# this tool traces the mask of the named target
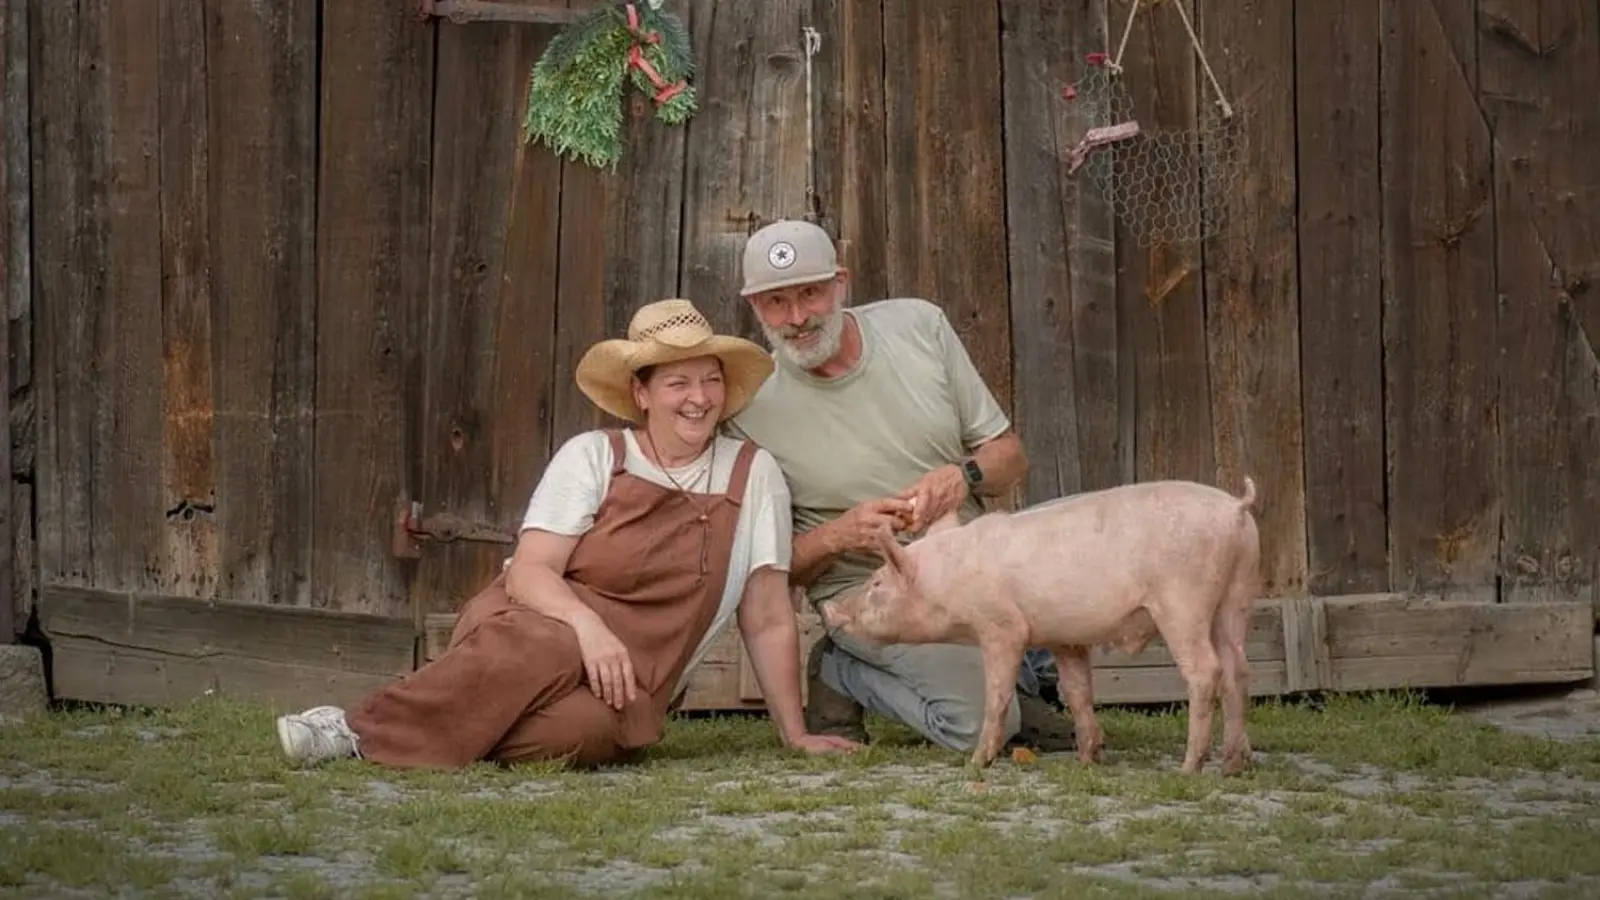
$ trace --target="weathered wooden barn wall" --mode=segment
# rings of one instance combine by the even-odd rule
[[[1129,0],[670,0],[694,35],[700,111],[684,128],[663,127],[633,94],[620,167],[600,172],[518,141],[529,69],[558,25],[420,21],[417,1],[34,3],[6,7],[6,260],[13,479],[9,486],[19,607],[37,601],[64,695],[154,703],[192,695],[199,684],[282,699],[349,697],[429,656],[448,614],[495,571],[545,459],[570,434],[601,422],[571,383],[575,361],[591,341],[621,333],[638,303],[688,295],[725,327],[759,335],[736,295],[743,238],[768,219],[812,215],[842,240],[858,301],[913,293],[940,302],[1022,432],[1033,461],[1026,499],[1169,476],[1258,489],[1270,605],[1251,641],[1261,690],[1558,679],[1592,670],[1588,612],[1600,563],[1600,375],[1591,338],[1600,328],[1600,179],[1583,165],[1600,147],[1600,17],[1592,0],[1185,0],[1224,90],[1248,118],[1250,154],[1230,233],[1196,246],[1138,248],[1088,179],[1068,177],[1062,156],[1086,124],[1062,89],[1117,38]],[[1209,98],[1172,0],[1139,14],[1123,63],[1142,125],[1186,128]],[[1163,650],[1112,658],[1109,697],[1181,694]],[[733,638],[691,705],[751,699]],[[477,527],[474,540],[395,542],[395,521],[408,510],[434,532]],[[1442,610],[1409,604],[1413,592],[1455,604]],[[808,61],[803,28],[821,37]]]

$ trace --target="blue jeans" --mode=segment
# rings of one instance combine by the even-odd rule
[[[1053,686],[1057,683],[1058,675],[1054,658],[1051,652],[1043,648],[1033,647],[1026,651],[1018,673],[1017,684],[1018,690],[1035,697],[1041,696],[1043,687],[1048,684]]]

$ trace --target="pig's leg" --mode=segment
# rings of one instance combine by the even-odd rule
[[[1221,663],[1211,641],[1211,623],[1201,616],[1207,611],[1195,607],[1191,602],[1188,608],[1180,606],[1168,614],[1165,621],[1158,620],[1162,634],[1174,659],[1188,686],[1189,718],[1187,745],[1181,771],[1191,774],[1199,772],[1209,756],[1212,733],[1212,717],[1217,685],[1221,674]]]
[[[1248,688],[1248,670],[1243,648],[1243,633],[1247,618],[1231,608],[1223,608],[1213,623],[1213,643],[1220,659],[1222,676],[1220,690],[1224,722],[1224,735],[1221,772],[1225,775],[1239,774],[1249,761],[1250,749],[1245,727],[1245,716]]]
[[[1224,738],[1221,770],[1224,775],[1240,774],[1250,762],[1251,750],[1246,727],[1246,714],[1250,673],[1244,646],[1251,611],[1249,598],[1229,597],[1218,612],[1212,628],[1213,643],[1221,660],[1222,676],[1221,692],[1224,723]]]
[[[1077,746],[1077,757],[1085,764],[1097,763],[1103,744],[1103,733],[1094,711],[1092,678],[1093,674],[1089,645],[1068,645],[1052,648],[1056,660],[1062,696],[1072,715]]]
[[[1013,627],[992,621],[979,635],[979,646],[982,654],[985,684],[983,723],[971,760],[972,765],[979,769],[986,767],[998,756],[1005,739],[1004,717],[1014,697],[1017,673],[1026,647],[1026,628],[1019,623]]]

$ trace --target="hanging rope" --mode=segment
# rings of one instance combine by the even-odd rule
[[[1172,0],[1171,5],[1177,9],[1191,44],[1211,85],[1217,96],[1217,102],[1222,109],[1224,118],[1233,116],[1233,110],[1218,81],[1188,16],[1183,0]],[[1132,0],[1130,8],[1115,56],[1106,65],[1112,74],[1121,74],[1123,70],[1121,63],[1132,32],[1134,20],[1145,0]],[[1152,6],[1163,0],[1149,0]]]
[[[812,59],[821,48],[821,35],[814,27],[807,25],[802,29],[805,58],[806,122],[806,217],[814,221],[817,217],[817,204],[815,180],[814,122],[813,105],[813,68]]]

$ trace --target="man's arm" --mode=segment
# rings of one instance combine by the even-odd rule
[[[1010,491],[1026,477],[1029,467],[1029,461],[1023,444],[1014,430],[1009,428],[998,436],[979,445],[973,453],[974,460],[983,471],[983,478],[975,491],[979,494],[990,497],[1001,496]]]
[[[809,531],[796,534],[793,543],[790,580],[793,585],[806,588],[831,565],[843,551],[834,540],[834,522],[823,522]]]
[[[795,535],[792,545],[791,583],[800,587],[808,586],[844,552],[869,550],[876,547],[876,535],[884,528],[894,531],[902,530],[909,525],[913,511],[909,501],[901,497],[886,497],[861,502],[837,518],[820,524],[809,531]]]

